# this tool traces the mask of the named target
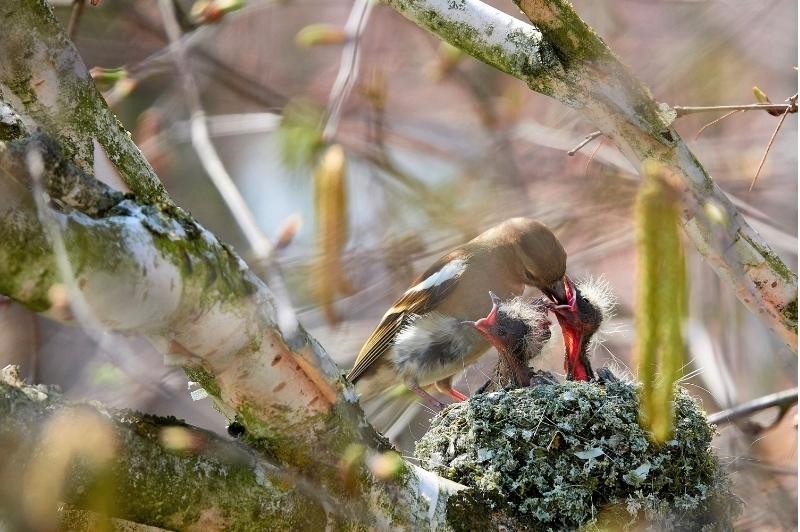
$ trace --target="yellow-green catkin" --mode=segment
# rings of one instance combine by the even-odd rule
[[[672,398],[674,385],[678,378],[684,358],[683,325],[686,312],[686,293],[687,287],[684,254],[680,234],[680,208],[678,195],[667,182],[665,171],[658,162],[648,161],[644,166],[645,180],[638,195],[635,210],[637,229],[638,269],[638,297],[636,315],[637,346],[636,353],[642,388],[640,412],[640,420],[652,433],[655,440],[661,442],[669,438],[672,432],[673,420]]]
[[[318,261],[314,276],[317,299],[328,322],[334,324],[339,320],[334,308],[335,297],[337,293],[347,293],[351,291],[345,275],[342,259],[348,239],[348,205],[346,171],[346,159],[344,151],[340,145],[332,144],[322,155],[314,172],[314,196]]]

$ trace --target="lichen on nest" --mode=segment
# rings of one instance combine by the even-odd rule
[[[417,444],[416,455],[426,469],[473,488],[492,508],[512,514],[526,526],[539,530],[560,530],[599,525],[612,514],[615,526],[632,525],[644,517],[653,528],[675,530],[727,530],[740,512],[741,502],[731,491],[731,483],[710,448],[715,429],[692,398],[678,387],[675,396],[675,431],[672,439],[662,444],[654,443],[638,422],[638,385],[620,380],[603,385],[583,382],[565,382],[476,395],[466,402],[451,405],[434,418],[431,428]]]

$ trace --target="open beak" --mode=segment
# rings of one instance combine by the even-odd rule
[[[489,294],[492,301],[492,308],[487,316],[476,321],[464,321],[460,323],[463,325],[469,325],[473,327],[490,343],[497,349],[498,354],[511,369],[515,376],[517,386],[529,386],[530,382],[528,367],[522,364],[509,355],[506,351],[507,346],[492,332],[497,325],[498,312],[501,301],[497,295],[490,291]]]
[[[565,369],[568,379],[589,381],[591,377],[581,358],[581,348],[585,332],[583,325],[578,317],[577,300],[577,289],[569,277],[565,275],[562,281],[557,282],[559,288],[563,289],[563,295],[554,289],[544,291],[553,302],[547,307],[554,312],[562,330],[566,350],[565,361]]]
[[[490,291],[489,294],[492,301],[492,308],[487,316],[476,321],[462,321],[461,325],[469,325],[475,328],[480,334],[493,343],[494,336],[491,333],[491,328],[497,324],[497,316],[499,308],[500,299],[497,295]]]

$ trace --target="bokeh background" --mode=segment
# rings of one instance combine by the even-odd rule
[[[596,139],[572,157],[566,153],[593,129],[576,113],[436,40],[385,6],[376,4],[362,20],[360,36],[345,43],[342,32],[354,3],[342,0],[252,0],[215,23],[191,25],[192,1],[178,2],[186,16],[184,40],[213,143],[264,233],[274,239],[294,224],[299,230],[276,257],[290,298],[304,325],[345,370],[383,313],[418,273],[445,251],[511,215],[536,216],[554,229],[569,253],[568,270],[573,277],[604,276],[618,299],[615,317],[605,325],[605,342],[595,350],[595,363],[633,374],[633,306],[636,284],[633,203],[639,181],[634,169],[613,147]],[[673,105],[754,104],[754,85],[778,103],[797,92],[797,2],[793,0],[574,0],[575,8],[649,87],[657,99]],[[190,140],[188,100],[166,47],[168,42],[156,0],[115,0],[85,9],[74,40],[88,67],[127,67],[125,79],[104,86],[108,100],[148,157],[175,201],[247,258],[250,247],[199,160]],[[60,385],[69,397],[185,418],[189,422],[224,433],[226,425],[207,400],[191,401],[184,373],[168,367],[143,339],[114,337],[116,349],[101,350],[90,334],[43,319],[6,300],[0,303],[0,364],[17,363],[29,381]],[[712,412],[797,384],[797,358],[736,300],[687,242],[690,301],[684,385]],[[797,271],[797,115],[790,115],[778,134],[753,192],[747,190],[779,119],[762,112],[737,113],[695,135],[722,112],[681,117],[675,125],[700,160],[754,228]],[[734,426],[724,426],[714,445],[734,475],[738,493],[747,505],[738,527],[747,530],[796,529],[797,419],[793,410],[777,427],[754,436]],[[315,199],[315,173],[326,142],[340,144],[345,158],[341,195],[324,210]],[[456,386],[467,393],[488,378],[493,353],[462,375]],[[564,347],[555,333],[539,366],[559,373]],[[337,93],[333,82],[356,49],[360,61],[350,72],[353,90]],[[424,415],[394,434],[407,451],[425,427]],[[71,2],[54,2],[58,16],[67,24]],[[329,123],[337,94],[342,104],[336,128]],[[764,412],[754,419],[769,425],[776,412]],[[514,13],[512,2],[492,1],[497,8]],[[327,123],[330,136],[323,141],[319,131]]]

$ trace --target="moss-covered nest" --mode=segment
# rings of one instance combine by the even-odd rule
[[[637,386],[623,381],[601,385],[576,381],[476,395],[466,402],[451,405],[434,418],[430,431],[417,443],[416,454],[425,468],[470,487],[493,508],[504,511],[536,530],[561,530],[596,525],[622,527],[646,519],[653,528],[668,530],[730,529],[741,505],[710,447],[715,428],[707,423],[703,412],[689,395],[678,388],[675,400],[675,432],[672,439],[660,445],[653,442],[639,424]]]

